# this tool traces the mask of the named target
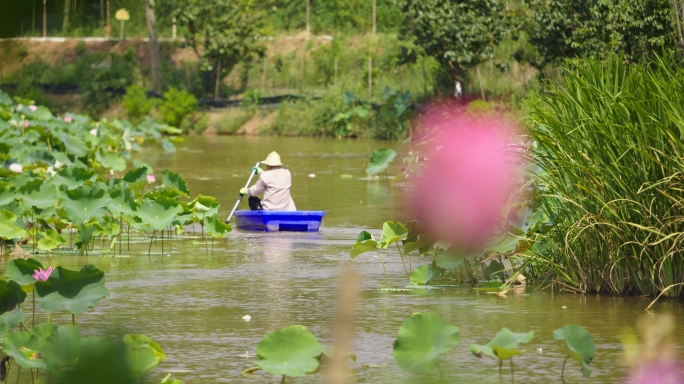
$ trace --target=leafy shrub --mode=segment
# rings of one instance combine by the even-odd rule
[[[239,129],[255,115],[257,111],[257,108],[252,107],[248,108],[234,108],[222,113],[216,125],[217,132],[224,134],[233,134],[237,133]]]
[[[164,98],[164,102],[160,105],[159,109],[163,122],[175,127],[180,127],[181,124],[186,117],[196,111],[198,104],[197,100],[194,95],[190,94],[185,90],[179,90],[175,88],[172,88],[163,94]]]
[[[154,101],[147,98],[145,90],[143,87],[137,85],[133,85],[127,88],[126,93],[123,98],[123,107],[127,110],[128,119],[135,124],[141,121],[144,117],[148,115],[154,105]]]
[[[94,117],[100,116],[110,105],[113,101],[121,99],[117,91],[127,88],[133,83],[135,74],[137,70],[137,65],[134,60],[132,51],[130,49],[122,56],[114,53],[106,54],[97,54],[89,55],[76,64],[76,73],[79,79],[79,84],[82,94],[83,105],[84,109]]]

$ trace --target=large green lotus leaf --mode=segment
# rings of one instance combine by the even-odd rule
[[[219,218],[217,214],[204,218],[204,225],[205,231],[211,235],[216,238],[222,238],[226,236],[233,228],[229,225],[224,223],[224,221]]]
[[[83,253],[90,242],[93,239],[95,231],[95,226],[89,223],[85,223],[79,228],[78,232],[74,238],[74,243],[80,252]]]
[[[88,153],[88,147],[80,138],[65,133],[58,135],[59,140],[64,144],[67,154],[73,155],[77,157],[85,157]]]
[[[401,240],[405,239],[408,233],[408,229],[399,222],[395,223],[390,221],[383,223],[383,229],[380,241],[381,248],[386,249],[392,244]]]
[[[18,201],[15,200],[6,205],[0,206],[0,210],[5,210],[13,214],[18,218],[17,221],[19,224],[24,222],[19,218],[24,215],[30,215],[34,213],[34,209],[26,207]],[[0,216],[0,228],[2,224],[2,219]],[[0,237],[2,237],[1,232],[0,233]]]
[[[106,237],[113,237],[118,235],[121,231],[121,227],[119,221],[113,217],[108,215],[103,217],[99,219],[97,225],[101,234]]]
[[[413,315],[404,322],[400,329],[394,344],[393,352],[394,358],[401,369],[414,373],[419,373],[436,368],[439,363],[439,356],[449,351],[460,341],[459,328],[453,325],[446,324],[440,316],[435,314],[418,314]]]
[[[142,220],[144,224],[155,230],[162,230],[170,226],[177,216],[183,209],[178,201],[164,196],[159,196],[154,200],[147,198],[145,199],[138,209],[137,216]]]
[[[16,200],[16,188],[11,183],[5,182],[0,182],[0,206],[4,206]]]
[[[220,206],[216,198],[209,196],[204,196],[200,194],[191,203],[192,211],[197,213],[197,216],[200,218],[217,214]]]
[[[22,173],[9,180],[10,183],[17,189],[21,188],[24,185],[31,181],[38,179],[33,173],[27,172],[26,171]]]
[[[97,174],[89,169],[78,167],[65,167],[52,176],[52,183],[56,186],[60,186],[65,185],[69,190],[84,185],[86,181],[93,182],[97,179]]]
[[[76,327],[72,325],[62,325],[57,327],[49,337],[44,342],[40,352],[48,371],[60,377],[67,371],[73,370],[79,366],[95,360],[107,352],[110,348],[109,341],[105,338],[92,337],[83,338],[80,330]]]
[[[107,213],[106,207],[110,204],[111,199],[104,189],[93,186],[81,186],[71,190],[67,190],[63,199],[63,205],[66,210],[68,219],[73,223],[79,226],[91,218],[95,218],[103,216]]]
[[[447,250],[449,251],[443,252],[436,256],[435,261],[436,265],[441,268],[455,270],[464,264],[464,260],[466,259],[466,256],[459,254],[452,250]]]
[[[121,214],[128,215],[132,215],[137,209],[137,204],[135,200],[135,193],[128,183],[122,181],[109,188],[109,193],[111,200],[107,207],[111,213],[117,216]]]
[[[422,239],[418,239],[414,241],[404,241],[403,246],[404,253],[407,254],[416,250],[418,250],[421,254],[428,250],[432,244]]]
[[[66,243],[66,241],[62,235],[56,230],[49,227],[45,232],[41,233],[42,238],[38,242],[38,249],[45,251],[51,251],[62,245]]]
[[[17,305],[22,303],[25,299],[27,294],[23,291],[20,285],[16,282],[11,280],[7,281],[0,278],[0,313],[4,313],[12,310],[17,307]]]
[[[255,363],[269,373],[276,375],[285,375],[295,377],[315,371],[319,365],[318,357],[322,352],[322,346],[311,332],[301,325],[295,325],[279,329],[269,333],[257,344],[256,352],[259,360]]]
[[[390,163],[396,158],[397,152],[393,150],[388,148],[378,149],[371,154],[370,161],[366,167],[366,172],[371,175],[374,175],[383,171],[387,169]]]
[[[47,368],[41,354],[45,340],[58,328],[54,324],[44,323],[25,331],[9,333],[3,340],[2,349],[6,354],[14,358],[15,362],[25,369],[36,368],[47,370]]]
[[[25,206],[43,209],[53,207],[58,201],[57,191],[53,183],[42,180],[35,180],[26,184],[19,189],[19,194]]]
[[[166,359],[166,356],[159,345],[146,335],[140,334],[127,334],[123,338],[125,348],[126,360],[130,369],[135,377],[141,377],[145,374],[153,369]]]
[[[101,298],[109,298],[109,292],[105,285],[105,279],[104,272],[92,265],[86,265],[79,271],[68,270],[60,266],[54,269],[47,281],[43,282],[36,282],[36,292],[41,299],[40,304],[43,309],[49,312],[57,312],[66,307],[73,314],[81,314],[89,308],[97,305]]]
[[[435,275],[434,270],[431,264],[427,264],[429,265],[424,265],[417,268],[412,271],[410,275],[410,285],[423,285],[428,283]]]
[[[123,178],[124,181],[130,184],[132,188],[137,190],[148,184],[147,177],[148,172],[148,168],[144,167],[140,167],[126,173]]]
[[[167,170],[162,171],[162,182],[165,187],[170,188],[180,194],[184,196],[189,196],[190,192],[185,181],[176,173]]]
[[[105,151],[106,155],[102,155],[99,150],[96,154],[97,161],[105,168],[113,169],[114,171],[121,172],[125,170],[127,166],[126,160],[116,153],[110,152]]]
[[[7,332],[11,330],[25,320],[25,316],[21,309],[17,308],[12,311],[0,315],[0,337],[4,337]]]
[[[573,325],[566,325],[561,328],[554,331],[554,339],[559,340],[564,340],[569,356],[581,364],[583,375],[586,378],[590,377],[591,371],[587,365],[593,360],[595,352],[595,345],[589,332],[579,326]]]
[[[28,236],[26,230],[17,226],[17,216],[13,213],[3,208],[0,212],[0,237],[7,240],[16,239],[22,239]]]
[[[470,349],[473,354],[481,358],[483,354],[497,360],[505,360],[523,352],[524,351],[518,349],[519,345],[528,343],[534,338],[534,330],[527,333],[515,333],[506,328],[502,328],[500,332],[486,345],[471,344]]]
[[[350,257],[353,259],[359,255],[366,252],[372,251],[377,249],[378,243],[368,231],[362,231],[357,238],[357,240],[350,251]]]
[[[33,277],[34,272],[40,269],[44,269],[41,262],[32,258],[27,259],[16,259],[11,261],[7,266],[5,272],[5,279],[13,281],[23,286],[35,283],[35,279]]]

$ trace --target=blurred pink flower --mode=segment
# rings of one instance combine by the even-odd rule
[[[654,361],[643,366],[632,372],[625,384],[675,384],[684,383],[684,371],[682,366],[676,361],[670,359],[666,359],[662,361]]]
[[[34,274],[31,276],[37,281],[47,281],[51,274],[53,270],[53,267],[48,267],[46,271],[41,268],[38,269],[40,270],[34,270]]]
[[[455,248],[466,252],[483,245],[503,218],[504,208],[514,192],[515,182],[519,173],[519,163],[507,147],[515,137],[513,127],[502,118],[493,116],[472,116],[443,107],[430,110],[420,123],[420,127],[432,141],[422,151],[428,159],[412,199],[412,207],[417,219],[423,222],[427,235],[437,240],[449,241]]]
[[[64,122],[69,123],[73,122],[72,121],[72,117],[68,115],[66,116],[64,116]]]
[[[38,107],[34,105],[29,105],[28,108],[33,112],[37,111]]]
[[[23,166],[17,163],[14,163],[9,166],[9,170],[15,173],[22,173],[23,171]]]
[[[156,180],[154,175],[152,174],[148,174],[147,177],[147,182],[151,184],[155,182],[155,180]]]
[[[30,127],[30,123],[27,121],[24,122],[24,127],[26,128]]]

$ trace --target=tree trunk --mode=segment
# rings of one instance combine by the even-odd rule
[[[377,0],[373,0],[372,9],[372,35],[375,36],[376,34],[376,6]]]
[[[43,37],[45,38],[47,35],[47,26],[46,7],[46,1],[48,0],[43,0]]]
[[[160,57],[158,39],[157,41],[156,20],[154,6],[154,0],[145,0],[146,8],[145,12],[147,29],[149,40],[151,63],[151,73],[152,89],[160,93],[162,89],[161,70]]]
[[[110,0],[106,0],[106,22],[105,33],[105,37],[110,38],[111,30],[111,26],[110,19],[111,21],[110,8]]]
[[[64,5],[63,26],[63,31],[64,35],[67,32],[69,21],[70,10],[71,0],[64,0]]]

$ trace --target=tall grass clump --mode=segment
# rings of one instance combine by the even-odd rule
[[[671,297],[681,297],[684,280],[684,134],[684,72],[672,58],[657,59],[649,63],[628,65],[618,56],[605,61],[583,60],[568,64],[562,81],[548,85],[546,93],[532,97],[528,105],[527,122],[536,144],[536,159],[542,170],[539,177],[544,208],[558,217],[555,229],[548,240],[549,246],[537,256],[542,264],[548,266],[554,281],[567,289],[583,292],[654,295],[664,291]]]

